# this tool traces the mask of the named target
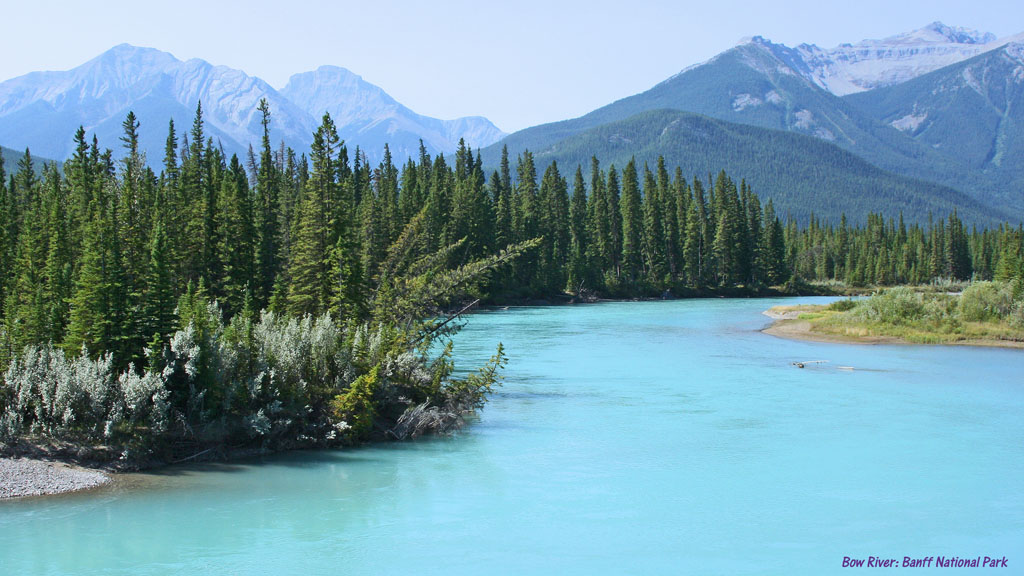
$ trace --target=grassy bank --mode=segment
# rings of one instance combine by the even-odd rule
[[[778,321],[766,331],[779,336],[816,340],[869,343],[898,342],[938,344],[959,344],[1024,347],[1024,291],[1018,282],[981,282],[972,284],[959,294],[917,291],[906,287],[889,289],[862,300],[842,300],[819,306],[778,306],[767,312]]]

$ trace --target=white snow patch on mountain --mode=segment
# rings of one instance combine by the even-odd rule
[[[927,112],[922,114],[909,114],[891,122],[890,125],[897,129],[905,132],[909,131],[911,132],[917,129],[927,117]]]
[[[815,130],[815,136],[821,139],[828,141],[835,141],[836,137],[832,131],[826,128],[820,127]]]
[[[810,129],[814,121],[813,118],[813,114],[810,110],[802,109],[795,113],[796,121],[794,124],[795,127],[801,129],[806,130]]]
[[[743,93],[736,96],[732,102],[732,106],[735,111],[741,111],[749,107],[754,107],[759,106],[764,102],[760,99],[747,93]]]
[[[938,21],[920,29],[879,40],[864,40],[855,44],[842,44],[834,48],[824,49],[814,45],[802,44],[795,49],[808,67],[807,77],[821,87],[839,96],[900,83],[935,70],[1001,47],[1024,37],[1024,33],[998,40],[992,33],[983,33],[965,28],[946,26]]]

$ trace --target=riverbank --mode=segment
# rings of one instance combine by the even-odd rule
[[[473,309],[500,310],[512,307],[531,306],[552,306],[624,302],[639,302],[696,299],[719,299],[732,298],[736,299],[823,296],[856,297],[869,295],[880,288],[873,286],[851,286],[835,282],[823,283],[808,283],[801,282],[783,286],[758,286],[680,287],[665,290],[661,292],[629,294],[600,294],[585,290],[578,294],[572,294],[567,292],[544,296],[497,295],[482,299]],[[922,286],[922,290],[930,288]]]
[[[782,338],[816,342],[854,344],[887,344],[910,343],[893,337],[874,335],[853,335],[823,332],[816,330],[814,324],[801,315],[817,313],[827,307],[823,305],[798,305],[796,306],[775,306],[761,313],[775,320],[772,324],[761,330],[763,333]]]
[[[882,326],[851,322],[847,323],[836,318],[844,312],[830,310],[827,305],[797,305],[793,306],[776,306],[762,313],[775,321],[761,332],[780,338],[817,342],[868,345],[889,344],[933,344],[1024,349],[1024,340],[1015,340],[1004,332],[986,330],[979,325],[972,326],[960,333],[949,333],[917,330],[911,331],[899,330],[906,335],[900,336],[888,331]],[[997,334],[1002,337],[988,336],[984,334]]]
[[[28,458],[0,458],[0,500],[21,497],[58,494],[90,489],[104,485],[111,481],[111,477],[102,471],[61,462],[54,462]]]

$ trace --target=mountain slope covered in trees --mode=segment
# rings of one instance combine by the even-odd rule
[[[942,49],[934,58],[964,58],[986,47],[1000,47],[969,60],[973,62],[992,62],[965,80],[964,71],[977,69],[979,64],[956,63],[905,83],[840,98],[826,90],[822,74],[854,74],[850,71],[828,71],[840,64],[818,61],[826,56],[804,46],[794,49],[755,37],[703,63],[688,68],[640,94],[621,99],[578,118],[528,128],[515,133],[483,152],[488,163],[492,163],[503,145],[515,154],[527,149],[540,152],[559,147],[559,142],[605,124],[622,121],[642,112],[661,109],[688,111],[735,123],[803,134],[840,146],[887,172],[960,190],[984,205],[1010,208],[1018,219],[1024,208],[1024,198],[1013,175],[1024,169],[1013,154],[992,155],[1004,165],[986,166],[972,158],[978,148],[974,132],[985,131],[985,153],[998,149],[1014,150],[1017,108],[1011,106],[1022,77],[1014,55],[1019,53],[1019,44],[980,43],[980,35],[977,43],[920,47],[912,39],[894,39],[895,46],[866,56],[869,60],[887,55],[891,64],[897,67],[904,52],[911,61],[922,51]],[[917,128],[914,102],[930,108],[946,106],[933,101],[952,97],[944,87],[928,103],[918,97],[939,90],[933,85],[937,78],[948,78],[947,85],[957,79],[981,95],[973,100],[959,95],[960,109],[946,114],[947,121],[964,127],[934,125],[925,138],[907,127]],[[1009,119],[998,127],[998,143],[994,126],[998,116]],[[964,158],[955,152],[962,144],[968,146]],[[930,63],[920,64],[921,72],[934,68]],[[916,74],[908,69],[899,73],[911,77]],[[652,141],[658,137],[652,132],[644,138]],[[978,127],[965,126],[977,119]],[[958,31],[946,29],[947,36]]]
[[[896,85],[848,96],[847,100],[864,113],[893,126],[954,161],[966,161],[972,169],[995,182],[990,192],[996,201],[1024,210],[1024,140],[1024,44],[1010,44],[999,49]]]
[[[759,38],[755,38],[719,55],[707,62],[687,69],[644,92],[615,102],[576,119],[529,128],[506,137],[501,143],[515,152],[523,149],[542,150],[564,138],[606,123],[623,120],[640,112],[658,109],[672,109],[696,113],[731,122],[810,135],[845,148],[883,169],[905,176],[946,182],[969,183],[968,168],[931,150],[896,130],[865,115],[842,99],[826,91],[799,73],[798,68],[803,66],[795,50]]]
[[[944,214],[956,209],[967,221],[990,224],[1012,219],[1012,215],[948,187],[899,176],[881,170],[857,156],[832,144],[809,136],[733,123],[675,110],[655,110],[598,126],[533,151],[539,163],[558,162],[562,167],[587,166],[592,154],[605,165],[623,166],[631,159],[652,164],[662,155],[670,166],[680,166],[687,175],[706,175],[723,169],[732,174],[743,174],[748,184],[763,197],[773,199],[778,212],[805,222],[813,214],[836,222],[844,214],[853,221],[863,222],[870,213],[884,206],[887,211],[902,213],[909,221],[926,222],[930,214]],[[496,165],[493,148],[482,151],[485,163]]]

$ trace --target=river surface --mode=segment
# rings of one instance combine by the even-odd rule
[[[481,364],[502,340],[510,357],[506,380],[476,422],[455,437],[332,452],[293,453],[251,462],[172,469],[137,477],[94,492],[0,503],[0,574],[838,574],[845,557],[1007,556],[1010,573],[1024,573],[1024,351],[965,347],[865,346],[786,341],[758,332],[770,321],[759,312],[782,300],[690,300],[514,309],[474,315],[456,341],[456,356],[463,368]],[[791,361],[828,360],[799,370]]]

